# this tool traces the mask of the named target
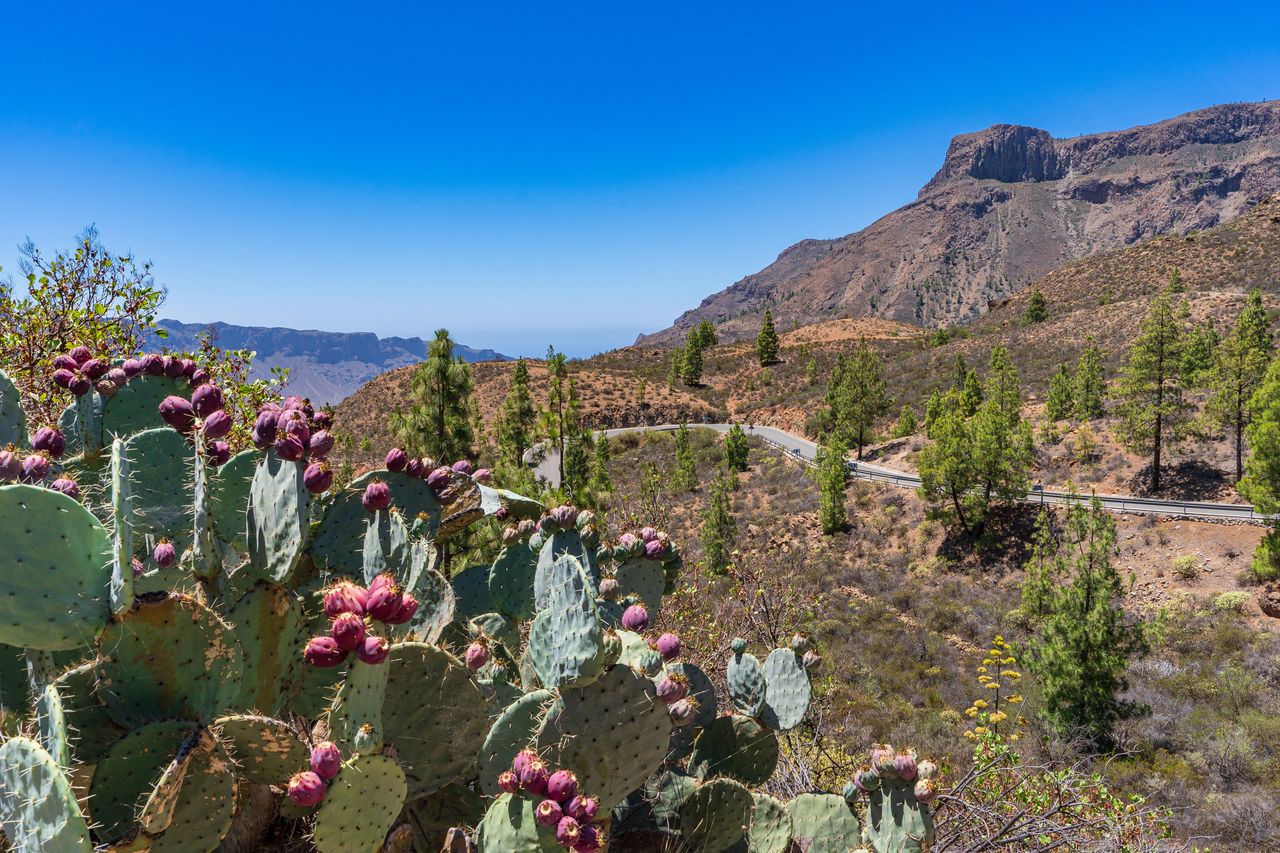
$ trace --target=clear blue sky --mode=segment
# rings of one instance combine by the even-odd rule
[[[730,3],[306,4],[278,12],[273,4],[24,4],[6,9],[0,119],[0,263],[13,272],[21,240],[64,247],[83,225],[96,222],[107,245],[151,258],[170,293],[165,313],[178,319],[425,335],[443,324],[463,343],[538,354],[549,341],[575,356],[630,342],[637,332],[659,329],[701,298],[764,266],[799,238],[841,236],[909,200],[939,165],[950,136],[1000,122],[1028,123],[1062,136],[1126,127],[1223,101],[1280,98],[1280,13],[1273,3],[984,4],[875,4]]]

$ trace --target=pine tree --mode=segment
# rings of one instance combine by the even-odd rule
[[[390,416],[390,426],[398,444],[412,456],[428,456],[446,464],[468,457],[472,454],[473,435],[468,404],[472,383],[469,366],[453,355],[455,346],[446,329],[439,329],[428,347],[427,359],[415,369],[411,385],[410,404],[407,411],[397,409]]]
[[[1039,622],[1048,616],[1052,609],[1053,596],[1058,584],[1058,578],[1056,573],[1058,546],[1053,530],[1051,517],[1048,510],[1042,508],[1037,516],[1035,529],[1032,540],[1032,555],[1024,568],[1025,574],[1021,592],[1021,614],[1034,622]]]
[[[567,405],[566,386],[568,375],[567,361],[563,353],[556,352],[553,346],[548,346],[546,362],[549,378],[548,405],[543,414],[545,432],[558,453],[558,473],[561,486],[566,483],[566,451],[569,438],[566,420],[566,409]]]
[[[672,388],[675,388],[682,378],[684,366],[684,346],[678,346],[672,350],[667,377],[667,385]]]
[[[857,458],[861,460],[868,433],[876,421],[886,413],[891,405],[879,359],[863,339],[848,358],[839,357],[828,388],[827,401],[831,414],[831,420],[844,441],[857,449]]]
[[[1018,372],[1010,357],[1007,349],[998,343],[990,352],[987,375],[981,389],[979,403],[994,402],[1001,414],[1012,424],[1020,417],[1021,401]]]
[[[904,404],[901,410],[893,431],[894,438],[900,438],[913,435],[917,428],[917,420],[912,407],[908,404]]]
[[[1173,294],[1184,293],[1186,289],[1185,285],[1182,281],[1180,270],[1176,267],[1171,269],[1167,286],[1167,292]]]
[[[1249,401],[1250,418],[1245,430],[1245,438],[1251,451],[1244,465],[1245,475],[1238,485],[1239,492],[1253,504],[1256,511],[1270,515],[1280,514],[1280,358],[1274,358],[1268,367],[1262,382]],[[1253,573],[1258,580],[1270,580],[1280,575],[1280,523],[1274,523],[1256,550],[1253,561]]]
[[[1209,385],[1212,395],[1206,408],[1210,420],[1232,431],[1235,451],[1235,477],[1238,482],[1243,477],[1243,436],[1251,417],[1250,399],[1264,379],[1273,348],[1273,341],[1260,291],[1253,288],[1231,332],[1215,351],[1212,369],[1209,373]]]
[[[829,535],[842,531],[848,524],[845,503],[845,493],[848,473],[847,464],[848,451],[839,432],[835,431],[827,436],[823,444],[819,447],[817,476],[820,491],[819,520],[823,532]]]
[[[529,374],[526,361],[522,358],[517,361],[513,370],[510,388],[497,417],[495,427],[499,447],[503,461],[513,466],[522,466],[524,454],[533,444],[538,412],[533,403],[529,387]]]
[[[697,477],[696,466],[693,458],[689,432],[685,424],[680,423],[675,434],[675,450],[676,466],[671,478],[671,486],[674,492],[690,491],[697,485]]]
[[[1052,594],[1037,637],[1030,643],[1029,668],[1038,676],[1044,695],[1044,716],[1062,733],[1085,733],[1098,747],[1109,747],[1115,722],[1141,713],[1143,708],[1118,698],[1128,687],[1125,676],[1130,657],[1146,650],[1146,633],[1143,623],[1130,621],[1123,606],[1123,597],[1133,583],[1123,579],[1111,561],[1116,550],[1115,523],[1095,495],[1087,506],[1078,500],[1068,509],[1062,545],[1054,555]]]
[[[1042,322],[1048,318],[1047,302],[1043,292],[1034,288],[1022,316],[1023,323],[1028,325]]]
[[[763,367],[778,361],[779,347],[779,342],[770,309],[766,308],[761,329],[756,340],[756,351],[759,363]]]
[[[958,401],[960,393],[952,389],[945,393],[935,390],[926,401],[924,426],[926,435],[932,439],[934,426],[947,405],[945,398],[949,394]]]
[[[1051,421],[1057,421],[1065,419],[1071,416],[1074,410],[1073,392],[1074,388],[1073,376],[1065,363],[1060,363],[1057,372],[1051,377],[1045,407],[1045,417]]]
[[[746,435],[739,424],[733,424],[727,434],[724,443],[724,459],[726,469],[733,474],[747,470],[749,448]]]
[[[590,478],[590,466],[591,436],[582,429],[580,421],[580,402],[577,392],[577,380],[569,377],[567,384],[567,396],[563,424],[561,428],[564,449],[562,459],[562,486],[570,495],[577,496],[584,494]]]
[[[699,348],[705,350],[718,344],[719,340],[713,324],[708,320],[702,320],[696,327]]]
[[[703,369],[702,342],[700,335],[700,327],[696,326],[690,329],[684,350],[681,363],[680,376],[684,385],[694,387],[700,383]]]
[[[817,376],[817,368],[816,359],[810,358],[806,367],[806,379],[807,385],[812,386],[816,384]]]
[[[1132,345],[1117,382],[1116,393],[1119,403],[1117,409],[1121,422],[1117,432],[1122,444],[1133,453],[1152,455],[1150,491],[1158,494],[1161,483],[1160,471],[1163,446],[1180,436],[1188,415],[1189,405],[1185,398],[1182,371],[1182,356],[1186,335],[1185,327],[1168,293],[1162,293],[1154,299],[1148,314],[1141,323],[1139,336]]]
[[[1186,387],[1191,388],[1203,386],[1208,380],[1214,365],[1216,352],[1222,340],[1211,317],[1190,327],[1187,333],[1182,359],[1182,371]]]
[[[598,495],[612,494],[614,488],[608,468],[611,457],[611,448],[607,434],[601,431],[596,438],[594,444],[594,453],[592,460],[590,482],[590,490]]]
[[[707,503],[702,512],[700,535],[703,559],[706,569],[715,574],[723,574],[731,565],[731,555],[737,530],[736,522],[732,514],[730,494],[729,475],[725,474],[716,478],[711,487]]]
[[[1103,399],[1105,391],[1105,384],[1102,365],[1103,353],[1090,335],[1076,366],[1073,383],[1074,415],[1078,420],[1088,420],[1100,417],[1104,414]]]

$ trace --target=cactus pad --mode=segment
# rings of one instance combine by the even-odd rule
[[[475,616],[495,610],[489,588],[489,567],[484,565],[472,565],[455,574],[450,581],[455,598],[454,620],[465,621]]]
[[[656,823],[665,828],[675,827],[678,820],[680,808],[693,791],[697,785],[697,780],[677,770],[663,770],[648,779],[644,786],[644,798]]]
[[[693,697],[698,704],[693,721],[693,726],[702,727],[709,725],[717,718],[718,710],[715,686],[703,670],[694,664],[681,662],[667,665],[666,672],[676,675],[682,675],[687,679],[689,696]],[[662,677],[659,673],[658,680]]]
[[[330,783],[327,794],[316,810],[313,840],[318,853],[353,853],[357,851],[376,851],[380,849],[387,834],[404,805],[407,793],[405,775],[393,760],[381,755],[362,755],[345,765],[337,777]]]
[[[182,542],[190,537],[193,490],[189,466],[193,453],[185,437],[172,428],[160,427],[139,432],[127,437],[124,443],[125,453],[129,461],[129,484],[132,495],[134,533]]]
[[[366,528],[362,553],[362,564],[363,580],[367,584],[380,574],[389,573],[398,578],[407,577],[411,555],[409,532],[400,513],[394,509],[374,513],[369,519]]]
[[[20,448],[29,448],[29,441],[25,415],[20,403],[20,396],[16,387],[4,371],[0,370],[0,448],[12,444]]]
[[[406,805],[406,811],[414,831],[416,849],[434,852],[445,849],[445,840],[449,829],[456,827],[472,827],[478,825],[483,818],[486,810],[486,802],[482,797],[463,785],[455,783],[447,786],[432,794],[412,801]]]
[[[111,538],[101,523],[80,503],[59,492],[28,485],[0,486],[0,612],[0,643],[42,650],[75,649],[91,644],[110,618],[110,583],[112,567]]]
[[[168,720],[149,724],[135,729],[116,742],[97,765],[90,788],[89,804],[97,836],[108,843],[117,841],[127,835],[140,816],[140,808],[171,762],[193,734],[193,724],[185,721]]]
[[[745,652],[740,654],[731,654],[726,669],[726,679],[730,694],[737,712],[749,717],[759,717],[763,712],[767,689],[763,670],[759,661],[755,656]]]
[[[296,567],[310,536],[309,512],[310,496],[303,483],[304,468],[301,464],[280,459],[272,450],[258,461],[251,483],[246,526],[252,569],[256,575],[282,583],[287,582]]]
[[[552,689],[585,684],[599,676],[603,665],[604,637],[597,612],[593,589],[579,561],[565,554],[545,570],[539,570],[550,586],[545,608],[539,612],[530,629],[528,651],[539,679],[544,686]]]
[[[219,468],[212,485],[212,502],[211,513],[214,530],[218,537],[239,552],[249,551],[247,536],[247,511],[250,495],[250,486],[261,454],[255,450],[246,450],[236,454],[226,463]]]
[[[284,587],[264,581],[260,581],[239,600],[228,614],[228,621],[233,624],[244,655],[243,675],[238,695],[231,707],[250,709],[269,714],[277,713],[298,684],[305,664],[298,650],[304,646],[307,634],[306,614],[298,596]]]
[[[230,626],[204,605],[185,595],[161,593],[139,598],[132,608],[103,633],[96,669],[99,696],[116,722],[127,727],[169,717],[206,721],[212,720],[233,703],[240,690],[243,670],[243,655]]]
[[[553,765],[574,770],[579,777],[580,789],[597,796],[603,809],[609,810],[640,785],[661,763],[666,754],[672,726],[665,706],[657,699],[653,683],[624,666],[613,666],[592,684],[562,691],[562,705],[547,716],[539,735],[539,746],[551,747]]]
[[[547,690],[536,690],[523,695],[508,706],[491,726],[477,759],[481,792],[488,796],[496,796],[500,791],[497,782],[498,774],[511,768],[511,763],[519,751],[529,746],[538,731],[544,715],[555,697]]]
[[[135,377],[119,389],[113,397],[101,400],[101,429],[104,442],[116,437],[126,438],[131,435],[155,426],[158,421],[158,408],[164,398],[171,395],[189,397],[191,390],[185,381],[144,374]]]
[[[799,654],[788,648],[779,648],[771,652],[763,666],[763,674],[767,685],[764,705],[761,716],[765,724],[777,731],[787,731],[800,724],[808,710],[811,694],[811,684]]]
[[[238,764],[241,777],[253,784],[283,785],[294,773],[308,765],[309,753],[303,741],[286,723],[272,718],[248,715],[234,715],[215,720],[214,728],[221,740]]]
[[[418,643],[393,644],[383,667],[389,672],[383,711],[384,737],[396,748],[414,797],[437,790],[471,770],[489,729],[493,709],[485,699],[462,663],[434,646]]]
[[[95,695],[95,667],[92,661],[63,672],[52,684],[58,691],[73,756],[80,765],[95,765],[116,741],[127,731],[114,723],[107,712],[106,708]]]
[[[533,586],[538,556],[529,546],[527,542],[522,541],[503,548],[495,560],[489,575],[489,587],[493,604],[502,612],[522,621],[532,619],[536,612],[534,605]]]
[[[755,794],[753,798],[755,803],[752,821],[745,839],[732,849],[732,853],[789,853],[792,849],[792,822],[784,804],[773,797],[763,794]]]
[[[60,694],[53,683],[48,683],[37,697],[34,709],[37,732],[41,744],[59,767],[69,768],[71,764],[67,723]]]
[[[660,611],[665,583],[665,579],[661,563],[656,560],[638,558],[628,560],[617,567],[615,577],[618,583],[619,598],[630,597],[644,603],[651,621],[656,620]]]
[[[728,776],[750,786],[763,785],[772,775],[777,766],[779,751],[776,734],[750,718],[736,715],[719,717],[702,729],[694,743],[688,766],[691,773],[703,780],[718,776]]]
[[[787,803],[787,811],[791,818],[793,840],[797,846],[808,853],[846,853],[860,845],[861,829],[857,816],[841,796],[832,794],[801,794]]]
[[[36,742],[23,737],[14,737],[0,745],[0,828],[14,853],[89,853],[92,849],[86,824],[68,780],[48,753]]]
[[[355,752],[370,754],[381,751],[384,739],[383,708],[389,669],[386,660],[379,664],[368,664],[354,658],[350,663],[346,678],[342,683],[329,715],[330,737],[348,753]]]
[[[524,796],[503,793],[490,805],[477,829],[477,853],[552,853],[563,848],[556,842],[553,829],[539,825],[535,818],[535,801]]]
[[[919,803],[914,794],[914,783],[883,776],[880,787],[867,795],[867,823],[863,835],[877,853],[920,853],[932,841],[934,832],[932,818],[928,807]]]
[[[456,606],[455,594],[451,585],[439,572],[433,569],[427,569],[416,574],[415,583],[405,589],[416,597],[419,602],[419,608],[412,619],[405,627],[405,632],[412,638],[431,644],[438,643],[445,629],[453,622]]]
[[[554,533],[546,537],[539,551],[534,580],[534,598],[536,610],[540,611],[546,608],[550,587],[547,575],[553,565],[563,556],[567,554],[576,558],[590,579],[593,596],[598,585],[599,574],[593,551],[582,543],[580,535],[577,530],[567,530]]]
[[[755,804],[750,791],[740,783],[727,779],[716,779],[696,786],[679,808],[681,833],[689,850],[695,853],[718,853],[735,844],[744,837],[751,820]]]
[[[411,477],[403,473],[379,470],[367,473],[357,478],[345,489],[337,495],[325,513],[311,548],[311,554],[317,565],[329,574],[357,578],[363,573],[362,547],[369,513],[362,507],[361,496],[368,483],[375,479],[385,482],[390,489],[393,506],[399,509],[405,523],[411,525],[419,521],[419,513],[425,516],[415,535],[434,540],[438,528],[440,507],[434,493],[422,479]]]
[[[109,590],[112,612],[118,614],[130,608],[133,602],[133,566],[134,542],[132,516],[134,510],[129,479],[130,466],[125,444],[119,439],[114,439],[112,447],[110,470],[110,487],[112,534],[112,569]]]

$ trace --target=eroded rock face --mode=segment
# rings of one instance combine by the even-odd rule
[[[922,197],[948,181],[957,178],[987,179],[1008,182],[1059,180],[1066,175],[1066,160],[1059,157],[1057,143],[1047,131],[1025,126],[1000,124],[978,133],[956,136],[951,142],[943,166],[937,174],[919,193]]]
[[[1274,583],[1269,583],[1256,592],[1256,599],[1261,610],[1267,615],[1274,618],[1280,618],[1280,584]]]

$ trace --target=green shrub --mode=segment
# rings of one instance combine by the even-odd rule
[[[1197,578],[1199,574],[1199,559],[1194,555],[1183,555],[1174,559],[1172,565],[1172,571],[1178,577],[1184,580],[1193,580]]]
[[[1248,593],[1241,591],[1233,591],[1220,594],[1213,599],[1213,605],[1216,610],[1224,612],[1238,613],[1242,613],[1250,597]]]

